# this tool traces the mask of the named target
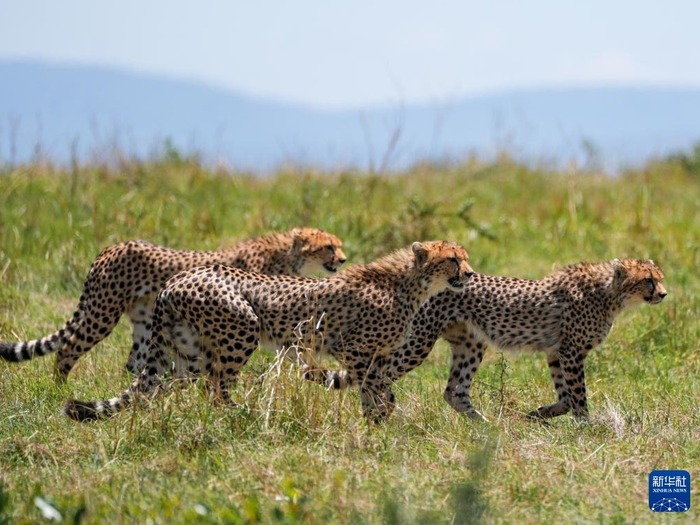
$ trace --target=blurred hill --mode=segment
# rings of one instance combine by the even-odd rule
[[[503,151],[525,161],[561,163],[571,160],[608,167],[644,163],[648,158],[688,147],[700,139],[700,89],[634,88],[594,88],[523,90],[421,104],[327,112],[298,105],[257,98],[187,80],[96,67],[52,65],[32,62],[0,62],[0,162],[16,162],[42,158],[65,163],[74,151],[80,159],[102,158],[116,151],[123,155],[144,157],[158,152],[166,141],[182,153],[197,152],[205,162],[222,162],[241,169],[268,170],[287,162],[328,167],[357,167],[363,169],[399,169],[417,161],[459,159],[473,152],[485,158]]]

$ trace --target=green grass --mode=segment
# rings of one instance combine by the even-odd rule
[[[269,230],[302,225],[322,227],[342,237],[351,262],[363,262],[417,239],[446,238],[466,245],[475,270],[536,279],[557,264],[631,256],[652,258],[664,268],[669,296],[659,307],[642,306],[621,316],[608,340],[586,360],[592,423],[579,426],[568,415],[542,425],[525,421],[524,413],[554,398],[543,355],[488,353],[473,386],[473,402],[491,421],[475,423],[454,412],[441,398],[450,363],[447,348],[441,341],[425,363],[395,386],[399,409],[385,425],[369,426],[362,420],[356,391],[328,392],[304,381],[287,365],[276,367],[271,353],[256,352],[234,394],[240,409],[209,404],[201,386],[178,389],[152,404],[97,424],[74,424],[60,412],[67,397],[102,398],[123,389],[130,381],[122,371],[130,343],[129,327],[123,321],[112,336],[83,358],[64,387],[53,385],[53,357],[16,365],[0,362],[0,523],[48,523],[35,503],[39,497],[59,511],[66,523],[387,523],[515,523],[698,523],[698,490],[694,487],[692,508],[686,515],[653,515],[647,507],[647,477],[652,469],[687,469],[696,488],[700,482],[700,327],[700,174],[680,161],[657,162],[611,179],[594,174],[530,169],[510,162],[422,167],[385,177],[349,172],[327,173],[285,171],[263,180],[238,173],[208,171],[194,162],[176,158],[148,163],[128,162],[117,170],[95,165],[64,171],[31,164],[0,174],[0,340],[29,339],[51,333],[72,315],[88,267],[101,248],[120,239],[140,238],[177,247],[210,249]]]

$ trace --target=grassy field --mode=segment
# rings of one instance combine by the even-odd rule
[[[67,397],[95,399],[116,393],[130,382],[123,369],[130,342],[130,329],[123,321],[113,335],[82,359],[66,385],[57,388],[52,379],[52,356],[19,365],[0,363],[0,524],[48,523],[52,508],[68,523],[153,524],[188,523],[384,523],[388,524],[699,523],[700,491],[700,322],[700,171],[686,162],[661,162],[612,178],[595,174],[531,169],[508,162],[422,167],[385,177],[353,172],[319,173],[289,170],[264,179],[224,171],[215,173],[177,156],[148,164],[129,162],[118,168],[80,165],[64,171],[36,165],[5,170],[0,176],[0,340],[26,340],[52,333],[72,315],[89,265],[103,246],[134,237],[176,247],[214,249],[240,238],[299,225],[321,226],[343,238],[350,262],[363,262],[418,239],[445,238],[465,244],[475,270],[536,279],[552,270],[553,265],[628,256],[653,258],[665,271],[669,296],[659,307],[644,306],[622,314],[608,340],[586,360],[592,423],[577,425],[568,414],[545,425],[525,421],[524,413],[555,398],[543,355],[489,352],[472,388],[475,405],[491,422],[478,424],[457,414],[441,399],[450,359],[441,341],[424,364],[396,385],[399,409],[385,425],[369,426],[362,421],[357,392],[328,392],[301,379],[295,369],[275,363],[271,352],[256,352],[233,396],[241,409],[211,405],[200,387],[177,390],[146,409],[131,410],[109,421],[80,425],[66,419],[60,410]],[[694,506],[685,514],[654,515],[647,506],[648,474],[655,469],[686,469],[692,474]]]

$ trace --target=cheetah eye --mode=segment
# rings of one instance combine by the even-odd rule
[[[654,285],[654,279],[650,277],[649,277],[645,279],[645,282],[650,285]]]
[[[335,250],[334,246],[329,244],[329,245],[326,246],[325,249],[331,252],[335,252]]]

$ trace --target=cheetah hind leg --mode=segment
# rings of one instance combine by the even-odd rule
[[[214,398],[227,404],[231,405],[230,390],[235,384],[240,371],[245,365],[252,354],[259,346],[261,327],[260,320],[253,308],[243,297],[233,294],[217,308],[213,310],[212,318],[226,320],[217,327],[199,328],[198,332],[211,343],[210,350],[207,354],[207,359],[210,354],[212,359],[205,363],[209,392]]]
[[[139,375],[129,387],[118,396],[102,401],[95,401],[69,400],[64,407],[64,412],[68,417],[77,421],[90,421],[110,417],[132,405],[136,399],[151,399],[165,390],[163,381],[173,369],[173,363],[170,357],[172,346],[168,328],[172,322],[171,312],[167,304],[160,303],[154,310],[153,333],[149,341],[149,354]]]
[[[125,367],[128,372],[134,375],[138,375],[145,365],[149,349],[148,345],[151,333],[153,322],[155,297],[149,296],[140,299],[133,304],[128,311],[127,314],[132,325],[132,347]]]
[[[558,354],[548,354],[548,364],[551,378],[555,388],[558,399],[556,403],[551,404],[539,407],[539,408],[528,413],[527,418],[531,420],[543,420],[563,415],[570,411],[570,398],[566,382],[559,359]]]

